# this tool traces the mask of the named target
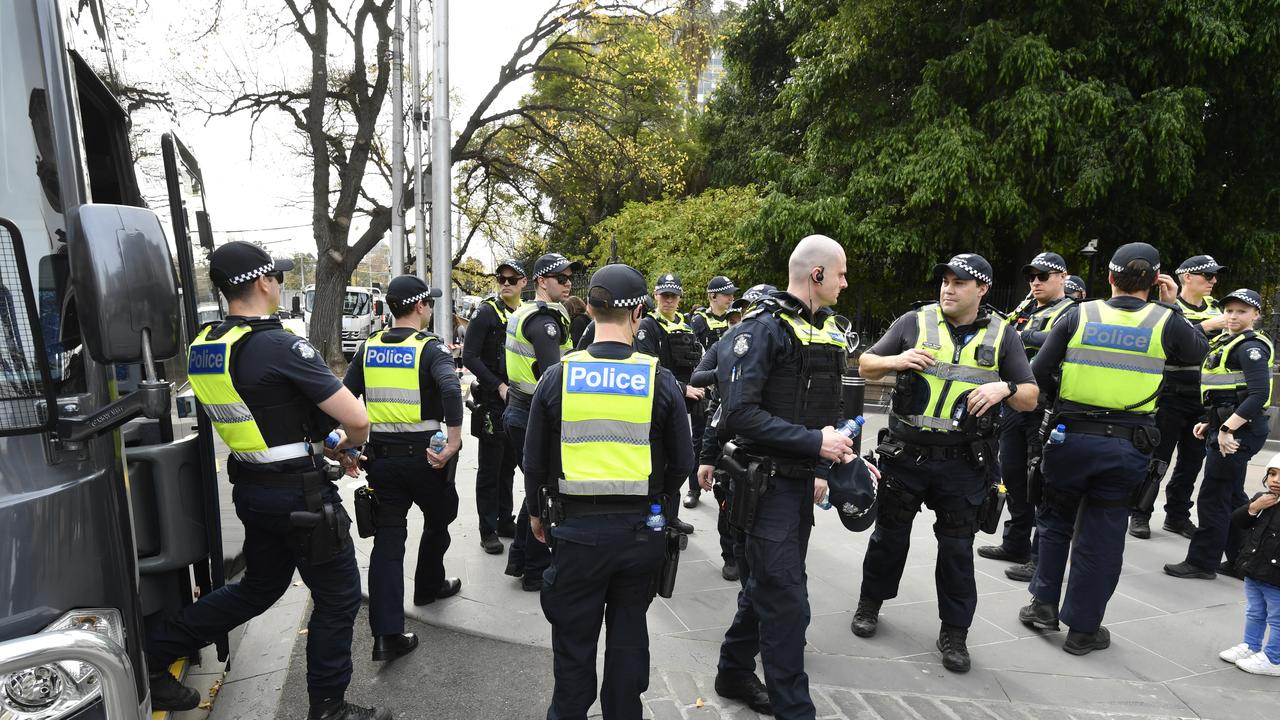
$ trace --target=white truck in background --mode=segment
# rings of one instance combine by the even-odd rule
[[[381,288],[375,285],[371,287],[348,286],[343,299],[341,339],[343,353],[348,356],[354,355],[360,345],[373,333],[385,327],[384,316],[386,312]],[[309,328],[315,301],[315,285],[308,285],[305,291],[303,321]]]

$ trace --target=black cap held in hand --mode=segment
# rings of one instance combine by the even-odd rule
[[[588,291],[588,301],[592,306],[604,308],[622,308],[635,307],[645,303],[648,293],[644,276],[637,270],[625,264],[618,263],[608,265],[596,271],[591,278]]]
[[[874,524],[877,514],[877,487],[876,482],[865,463],[860,457],[846,463],[837,463],[832,466],[828,478],[828,498],[833,510],[837,511],[841,521],[848,530],[855,532],[866,530]]]
[[[244,241],[231,241],[215,249],[209,256],[209,276],[216,287],[228,287],[240,285],[263,276],[287,272],[294,268],[293,260],[286,258],[274,259],[260,247]]]

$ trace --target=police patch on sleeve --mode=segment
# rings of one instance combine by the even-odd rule
[[[639,342],[645,340],[647,334],[647,330],[641,329],[637,333],[636,338]]]
[[[735,339],[732,349],[734,353],[737,357],[742,357],[749,351],[751,340],[751,333],[740,333]]]
[[[317,353],[313,346],[305,339],[299,339],[291,346],[291,350],[300,357],[305,360],[310,360],[316,357]]]
[[[558,337],[558,330],[556,326],[551,324],[546,324],[544,327],[546,334],[551,337]]]
[[[1262,351],[1258,348],[1251,348],[1248,352],[1249,359],[1256,362],[1262,359]]]

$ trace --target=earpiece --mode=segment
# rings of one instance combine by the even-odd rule
[[[821,284],[824,280],[825,266],[819,266],[813,277],[815,283]]]

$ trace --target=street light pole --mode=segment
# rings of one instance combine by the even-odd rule
[[[391,169],[392,181],[390,250],[393,268],[397,273],[402,272],[405,260],[404,244],[403,183],[404,153],[403,120],[403,31],[402,0],[395,0],[394,5],[394,25],[392,35],[391,75],[392,85],[392,156]]]
[[[453,341],[453,311],[451,273],[452,255],[451,222],[451,136],[449,106],[448,0],[434,0],[432,26],[435,53],[432,119],[432,176],[433,182],[431,236],[432,284],[443,291],[441,300],[444,307],[437,310],[434,316],[435,330],[447,344]]]
[[[411,100],[412,133],[414,153],[414,183],[415,251],[416,259],[415,268],[417,276],[424,280],[428,280],[426,242],[426,222],[424,207],[427,190],[423,185],[422,117],[422,86],[420,70],[420,45],[419,0],[411,0],[410,15],[411,40],[410,45],[412,95]]]

